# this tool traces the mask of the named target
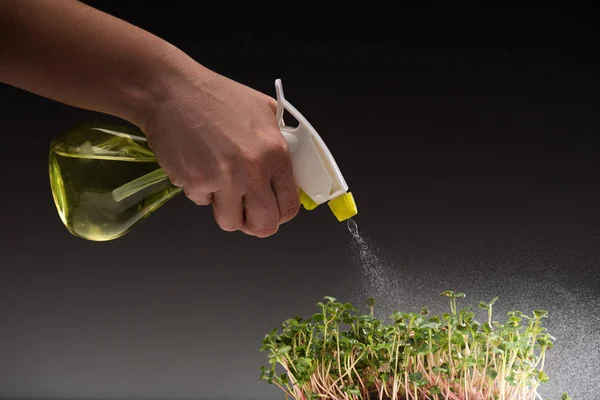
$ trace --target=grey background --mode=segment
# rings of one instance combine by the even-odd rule
[[[586,10],[555,10],[551,17],[533,18],[527,11],[458,17],[438,12],[370,13],[364,10],[268,11],[191,9],[178,3],[142,7],[138,2],[88,2],[165,37],[211,68],[274,96],[274,80],[282,77],[286,96],[319,131],[338,161],[359,206],[358,227],[371,246],[368,258],[362,258],[345,225],[337,223],[326,207],[303,213],[266,241],[218,230],[209,208],[197,207],[180,195],[125,237],[109,243],[90,243],[70,236],[59,221],[49,188],[47,168],[48,145],[54,136],[81,120],[110,118],[65,106],[4,85],[0,86],[1,118],[3,129],[0,291],[0,398],[154,399],[281,399],[280,390],[258,381],[259,367],[268,361],[258,350],[263,335],[292,315],[312,315],[317,301],[327,294],[362,305],[367,296],[376,295],[382,317],[396,309],[418,310],[423,304],[439,312],[447,306],[438,293],[447,288],[466,292],[465,306],[499,295],[497,311],[549,309],[547,325],[558,341],[546,360],[551,382],[543,386],[542,395],[557,400],[565,389],[577,399],[592,399],[597,392],[600,352],[599,188],[597,62],[589,45],[593,36]],[[373,285],[373,269],[386,272],[390,286]],[[281,33],[278,25],[285,16],[290,28]]]

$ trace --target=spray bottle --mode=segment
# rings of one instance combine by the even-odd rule
[[[89,123],[80,125],[56,137],[51,144],[49,159],[49,169],[51,188],[56,207],[63,224],[74,236],[93,241],[107,241],[122,237],[182,190],[171,183],[165,172],[161,169],[143,134],[134,128],[104,123]],[[275,80],[277,100],[277,111],[276,116],[279,128],[289,148],[294,172],[300,191],[300,202],[307,211],[327,202],[337,221],[345,221],[357,214],[355,201],[339,168],[327,146],[313,127],[284,97],[281,80]],[[286,109],[298,122],[298,126],[292,127],[284,125],[283,114]]]

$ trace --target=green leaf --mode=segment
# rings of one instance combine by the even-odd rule
[[[515,378],[512,374],[506,377],[505,376],[505,380],[512,386],[516,386],[517,383]]]
[[[551,341],[544,337],[540,337],[542,338],[539,338],[535,341],[542,347],[547,347],[551,345],[552,343]]]
[[[413,385],[417,387],[423,387],[429,384],[429,383],[426,379],[423,379],[413,382]]]
[[[515,342],[505,342],[499,347],[505,350],[511,350],[517,348],[517,343]]]
[[[412,382],[419,380],[421,380],[423,375],[422,374],[421,372],[417,372],[409,374],[409,380]]]
[[[281,383],[286,384],[290,381],[289,380],[287,373],[286,374],[285,372],[280,375],[280,379]]]
[[[443,366],[437,367],[437,366],[432,368],[432,371],[437,374],[447,374],[448,372],[448,368]]]
[[[493,332],[494,330],[492,326],[487,322],[485,322],[483,326],[483,328],[484,332],[489,333]]]
[[[539,381],[543,383],[547,383],[550,380],[548,375],[543,371],[539,371],[538,376]]]
[[[514,316],[512,316],[508,318],[509,325],[512,327],[517,327],[521,324],[519,323],[523,320],[521,318]]]
[[[424,329],[430,329],[435,330],[439,328],[440,324],[435,322],[429,322],[424,324],[419,328]]]
[[[430,353],[431,349],[430,350],[430,345],[426,343],[424,343],[420,345],[417,351],[417,354],[420,355],[425,355]]]
[[[397,311],[393,313],[390,318],[395,322],[400,322],[403,320],[404,316],[404,314],[398,311]]]
[[[454,344],[458,345],[462,345],[464,342],[464,340],[462,336],[460,335],[453,335],[452,338],[451,342]]]
[[[429,393],[432,395],[440,395],[442,392],[441,388],[439,386],[435,385],[436,386],[432,386],[429,390]]]
[[[312,320],[316,322],[320,322],[324,320],[324,315],[321,313],[317,313],[312,316]]]
[[[489,308],[489,304],[484,302],[480,302],[478,305],[478,306],[480,309],[487,310]]]
[[[475,315],[473,312],[467,311],[467,309],[463,309],[461,312],[461,313],[463,316],[463,320],[467,323],[468,323],[472,322]]]
[[[463,323],[456,326],[455,329],[463,334],[468,332],[468,327],[467,325]]]
[[[355,385],[351,385],[349,386],[345,386],[343,389],[344,392],[352,396],[356,396],[360,395],[360,391]]]
[[[468,357],[467,357],[465,361],[465,365],[468,367],[473,367],[477,365],[477,361],[474,357],[470,356]]]
[[[494,305],[499,298],[499,296],[498,298],[497,296],[493,298],[489,303],[490,306]]]
[[[534,310],[533,312],[535,317],[539,319],[546,317],[548,315],[548,311],[544,310]]]
[[[445,291],[444,291],[439,295],[447,297],[452,297],[453,293],[454,295],[453,291],[447,290]]]
[[[417,372],[409,374],[409,379],[412,384],[417,387],[421,387],[427,385],[428,383],[427,379],[423,379],[423,376],[421,372]]]

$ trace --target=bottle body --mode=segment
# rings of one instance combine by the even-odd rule
[[[54,139],[51,145],[49,157],[49,169],[51,188],[56,207],[63,223],[73,235],[92,241],[104,241],[116,239],[131,231],[137,223],[146,218],[170,199],[181,192],[181,189],[173,185],[159,165],[142,132],[133,128],[105,123],[90,123],[77,126],[65,132]]]

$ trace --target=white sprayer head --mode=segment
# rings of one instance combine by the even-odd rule
[[[321,204],[327,202],[338,220],[343,221],[357,214],[357,208],[352,195],[348,190],[348,186],[334,158],[324,142],[316,131],[306,119],[284,97],[281,79],[275,80],[277,100],[277,111],[276,118],[280,129],[288,145],[297,182],[301,190],[301,199],[303,206],[310,211]],[[284,124],[283,115],[286,109],[298,122],[298,127],[289,127]]]

